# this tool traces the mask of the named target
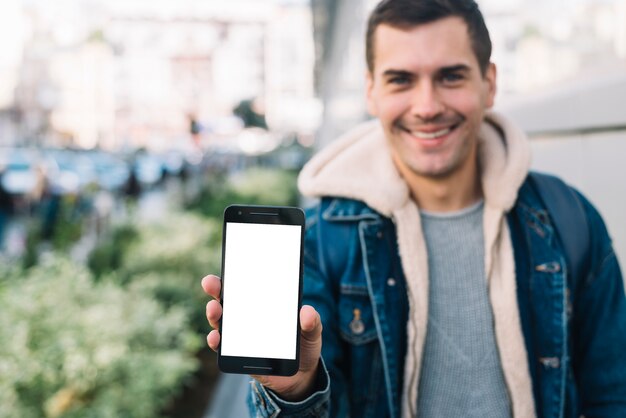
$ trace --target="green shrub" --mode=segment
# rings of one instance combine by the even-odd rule
[[[139,232],[135,226],[129,224],[125,224],[114,227],[109,237],[105,239],[97,246],[92,251],[89,255],[87,263],[90,269],[94,274],[98,278],[104,275],[115,271],[121,267],[123,262],[124,257],[127,252],[130,245],[138,238]]]
[[[234,193],[244,199],[243,203],[271,205],[296,205],[298,200],[297,181],[297,176],[295,172],[275,169],[254,168],[232,178],[230,185]]]
[[[207,299],[199,286],[199,279],[210,272],[219,274],[221,261],[220,240],[220,226],[218,222],[189,213],[170,214],[158,223],[137,224],[133,226],[121,225],[111,234],[111,238],[102,242],[91,254],[89,264],[94,274],[104,274],[107,279],[151,297],[160,302],[164,308],[176,307],[185,311],[194,329],[203,334],[210,330],[204,315]]]
[[[15,271],[3,270],[0,291],[0,342],[0,410],[5,418],[56,417],[121,417],[138,418],[158,416],[160,410],[176,392],[185,378],[198,367],[193,355],[202,344],[201,339],[190,328],[184,310],[173,307],[167,309],[140,290],[132,287],[124,289],[109,280],[94,282],[89,272],[67,261],[53,258],[39,267],[28,270],[23,277],[18,277]]]
[[[37,216],[29,220],[27,227],[25,250],[21,258],[22,267],[26,269],[38,264],[42,245],[46,241],[52,250],[63,253],[67,251],[79,241],[84,231],[85,211],[82,203],[74,196],[64,196],[49,199],[39,208]]]
[[[130,245],[118,273],[125,276],[130,280],[136,274],[151,272],[164,273],[169,272],[184,276],[195,276],[197,287],[200,276],[208,271],[220,259],[219,246],[220,224],[213,220],[209,220],[193,214],[178,213],[169,215],[164,219],[156,223],[140,225],[137,239]]]
[[[82,235],[83,231],[84,214],[78,210],[78,203],[75,197],[65,197],[61,200],[60,207],[60,211],[52,232],[51,240],[53,248],[59,251],[66,251],[79,240]]]
[[[206,185],[196,199],[189,203],[188,208],[210,218],[221,219],[225,207],[231,204],[278,205],[294,206],[298,204],[297,175],[294,171],[264,168],[251,168],[228,179],[218,178]]]

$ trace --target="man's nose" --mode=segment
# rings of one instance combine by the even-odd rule
[[[428,121],[433,119],[440,115],[443,111],[444,107],[436,87],[429,81],[422,81],[416,85],[412,94],[411,111],[412,115],[422,120]]]

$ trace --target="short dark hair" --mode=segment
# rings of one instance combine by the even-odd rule
[[[370,15],[367,26],[366,37],[366,60],[368,69],[372,74],[374,70],[374,35],[378,25],[385,24],[394,27],[405,28],[431,22],[448,17],[460,17],[466,23],[473,51],[478,61],[482,74],[486,73],[490,60],[492,46],[488,30],[485,24],[483,16],[474,0],[383,0],[375,8]]]

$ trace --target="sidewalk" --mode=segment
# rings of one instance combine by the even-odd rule
[[[208,408],[203,418],[244,418],[249,416],[246,399],[250,379],[249,375],[221,374],[216,388]]]

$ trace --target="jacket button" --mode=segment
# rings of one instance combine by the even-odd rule
[[[544,367],[549,368],[553,368],[555,369],[560,367],[560,361],[558,357],[542,357],[538,359],[540,360],[539,361]]]
[[[391,287],[395,286],[396,284],[396,280],[393,278],[388,278],[387,281],[387,285]]]
[[[382,231],[378,231],[376,234],[376,237],[380,239],[383,238],[383,233]]]
[[[351,330],[353,334],[358,335],[362,334],[364,332],[365,328],[362,320],[361,319],[361,313],[360,309],[354,309],[353,312],[353,318],[349,325]]]
[[[550,262],[542,264],[536,266],[535,269],[536,271],[541,272],[552,273],[556,273],[560,271],[561,269],[561,265],[557,262]]]

